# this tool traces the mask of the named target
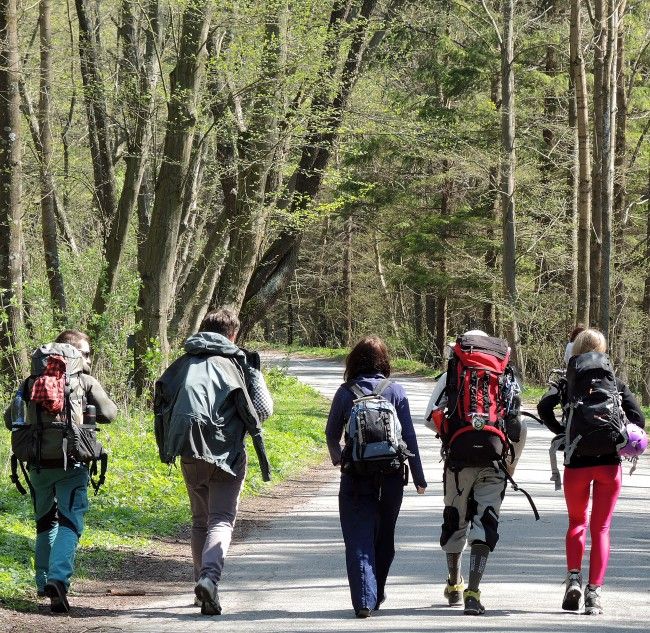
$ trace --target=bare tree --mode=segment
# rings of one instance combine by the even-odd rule
[[[50,124],[51,114],[52,67],[51,18],[51,0],[40,0],[39,7],[40,49],[40,81],[39,104],[39,127],[41,199],[41,220],[46,269],[54,313],[55,322],[63,323],[67,309],[64,282],[60,267],[58,248],[55,191],[52,170],[52,136]]]
[[[581,32],[580,0],[571,0],[570,25],[570,56],[571,72],[576,95],[576,113],[578,144],[578,176],[579,180],[578,193],[578,240],[577,257],[578,283],[577,320],[588,324],[590,320],[590,248],[591,226],[591,195],[589,125],[589,112],[584,58],[582,53]]]
[[[213,4],[208,0],[190,0],[184,10],[180,47],[177,64],[171,74],[171,91],[168,104],[167,125],[161,166],[158,175],[152,213],[140,271],[142,280],[137,313],[141,326],[136,337],[136,353],[138,359],[143,359],[152,339],[158,339],[164,355],[168,350],[167,327],[171,302],[172,277],[175,269],[182,209],[184,182],[191,154],[193,133],[196,122],[196,96],[200,84],[204,50]],[[137,367],[136,374],[138,389],[143,389],[145,377],[141,367]]]
[[[17,0],[0,0],[0,309],[7,317],[0,319],[0,345],[5,352],[1,359],[3,368],[17,375],[23,375],[27,367],[26,351],[20,344],[20,337],[23,326],[22,301],[22,269],[23,263],[21,201],[21,153],[19,80],[20,74],[20,62],[18,48]]]
[[[516,227],[515,204],[515,166],[516,162],[515,143],[515,110],[514,55],[514,0],[504,0],[502,4],[503,34],[500,42],[501,46],[501,134],[502,146],[501,179],[500,185],[503,229],[503,272],[504,288],[509,310],[509,328],[508,337],[512,350],[512,356],[518,368],[523,372],[524,366],[520,345],[517,316],[518,304],[518,293],[516,279]]]

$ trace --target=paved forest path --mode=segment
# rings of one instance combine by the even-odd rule
[[[410,483],[397,527],[397,554],[387,586],[388,599],[380,611],[367,620],[353,618],[345,572],[344,553],[337,512],[338,473],[333,467],[317,495],[309,496],[286,515],[275,518],[249,534],[243,542],[232,544],[220,592],[224,615],[215,618],[201,617],[192,605],[192,585],[187,582],[186,591],[120,613],[109,619],[97,618],[77,630],[100,632],[119,631],[181,632],[220,631],[240,633],[382,631],[397,633],[433,631],[534,632],[595,630],[600,633],[647,630],[650,595],[650,461],[646,456],[632,479],[627,473],[612,530],[613,551],[603,599],[606,615],[596,618],[561,611],[559,607],[563,593],[565,510],[562,494],[550,483],[547,448],[551,435],[534,423],[529,424],[528,444],[517,470],[517,481],[534,496],[542,519],[536,523],[524,496],[509,489],[502,507],[501,540],[489,561],[482,588],[486,614],[480,618],[464,616],[461,609],[447,607],[441,593],[446,575],[444,557],[437,543],[442,510],[441,468],[435,436],[419,422],[434,382],[419,378],[400,378],[409,396],[429,486],[426,496],[418,496]],[[288,371],[330,398],[341,381],[342,369],[338,363],[318,360],[292,359],[285,362]],[[467,576],[468,559],[466,555],[462,569]]]

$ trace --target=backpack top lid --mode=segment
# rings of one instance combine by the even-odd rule
[[[612,364],[607,354],[593,351],[570,358],[566,373],[567,389],[567,397],[569,401],[586,395],[593,387],[612,391],[617,391],[616,380]]]
[[[455,355],[462,361],[465,366],[472,367],[482,367],[502,372],[508,363],[510,354],[510,349],[507,340],[481,335],[467,334],[458,337],[454,349]]]
[[[49,357],[53,355],[63,357],[66,363],[66,372],[69,376],[83,372],[83,357],[80,351],[75,347],[69,344],[63,343],[48,343],[38,348],[32,353],[31,362],[31,373],[35,376],[40,376],[45,370],[47,366]]]

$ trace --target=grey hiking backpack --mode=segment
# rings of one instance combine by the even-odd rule
[[[369,475],[377,473],[394,473],[402,469],[407,457],[412,456],[402,438],[402,428],[394,405],[381,395],[392,382],[388,379],[383,379],[372,392],[366,393],[355,383],[347,384],[355,397],[345,430],[346,445],[343,452],[342,465],[344,471],[353,471],[361,475]]]
[[[80,351],[74,346],[63,343],[51,343],[40,347],[33,352],[31,360],[31,375],[20,385],[12,403],[11,456],[12,480],[21,493],[26,494],[18,485],[17,470],[19,463],[28,482],[25,465],[39,468],[60,461],[65,470],[71,462],[88,464],[90,468],[92,486],[96,492],[104,482],[107,464],[107,456],[101,444],[97,439],[97,430],[94,407],[87,405],[84,387],[82,383],[83,359]],[[60,364],[63,387],[63,402],[60,411],[52,413],[34,398],[35,384],[40,377],[47,374],[49,364],[55,360]],[[100,467],[98,481],[92,478],[98,473],[98,462]]]

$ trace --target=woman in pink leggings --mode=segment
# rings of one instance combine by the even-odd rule
[[[589,581],[584,592],[585,614],[602,614],[600,594],[607,568],[610,550],[610,525],[622,483],[621,459],[616,451],[596,456],[565,452],[564,493],[568,512],[569,526],[566,535],[567,578],[562,609],[575,611],[579,609],[582,592],[582,563],[589,528],[591,538],[591,548],[589,560]],[[560,381],[557,387],[552,387],[538,404],[538,412],[545,425],[555,434],[565,434],[565,426],[555,418],[554,409],[557,405],[565,406],[567,399],[566,381]],[[594,352],[604,356],[606,349],[606,340],[602,333],[594,329],[586,329],[577,336],[573,344],[572,357],[579,356]],[[616,378],[617,389],[621,397],[621,405],[628,421],[644,429],[645,421],[643,413],[628,387]],[[591,516],[587,515],[590,496],[592,501]]]

